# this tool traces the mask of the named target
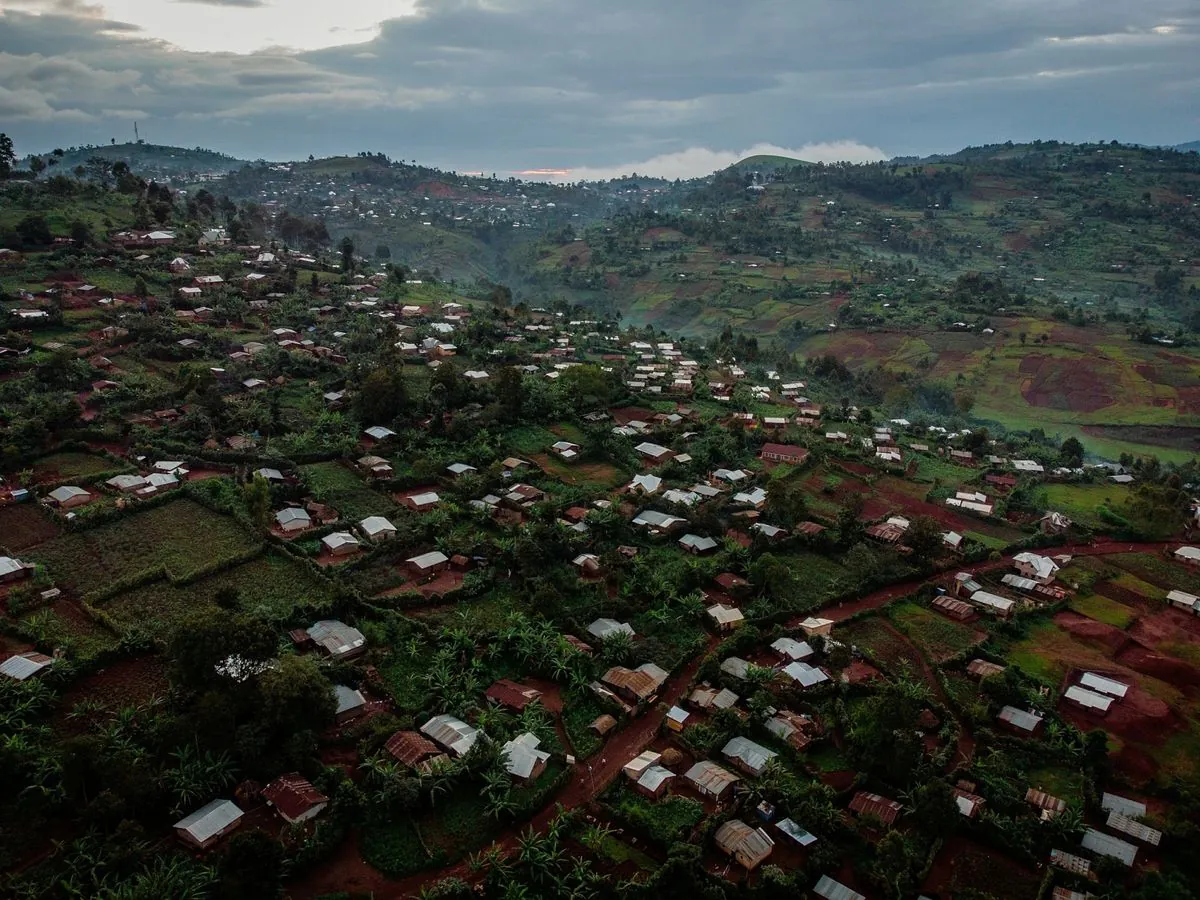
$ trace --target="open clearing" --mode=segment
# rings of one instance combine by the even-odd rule
[[[192,501],[180,499],[83,531],[67,533],[42,544],[29,556],[45,565],[56,580],[84,595],[107,587],[111,582],[158,570],[172,581],[179,581],[252,550],[258,542],[234,521]]]

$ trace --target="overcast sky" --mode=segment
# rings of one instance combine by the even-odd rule
[[[149,142],[208,147],[246,158],[290,159],[369,150],[452,169],[503,174],[554,169],[570,177],[597,177],[632,171],[673,177],[706,174],[753,149],[827,160],[861,160],[955,150],[970,144],[1042,138],[1175,144],[1200,138],[1200,4],[1193,0],[585,0],[0,0],[0,129],[13,136],[19,153],[132,138],[134,119]]]

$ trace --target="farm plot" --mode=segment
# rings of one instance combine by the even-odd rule
[[[924,653],[936,663],[948,659],[979,643],[987,635],[967,626],[950,620],[917,603],[906,602],[889,610],[889,614],[899,627],[917,646]]]
[[[1101,671],[1131,686],[1127,695],[1102,720],[1068,706],[1059,706],[1063,717],[1082,729],[1100,728],[1116,739],[1114,763],[1120,772],[1136,782],[1194,773],[1200,740],[1200,713],[1194,695],[1194,685],[1200,682],[1200,669],[1186,661],[1165,655],[1166,644],[1153,651],[1133,641],[1128,633],[1072,612],[1064,612],[1031,628],[1029,635],[1006,654],[1010,662],[1054,685],[1062,685],[1066,676],[1079,671]]]
[[[32,503],[0,506],[0,549],[11,555],[16,555],[58,535],[60,531],[59,526]]]
[[[1073,611],[1099,622],[1124,630],[1137,618],[1137,611],[1121,603],[1100,594],[1093,594],[1085,597],[1073,597],[1069,603],[1069,608]]]
[[[177,500],[82,531],[69,533],[39,545],[29,557],[46,565],[51,575],[62,584],[82,594],[105,589],[114,582],[157,570],[173,581],[183,580],[255,550],[256,541],[232,520],[189,500]]]
[[[1165,591],[1176,589],[1200,595],[1200,571],[1185,566],[1152,554],[1134,553],[1113,555],[1105,558],[1108,562],[1114,564],[1142,581],[1147,582]]]
[[[196,611],[217,608],[217,596],[228,595],[238,608],[272,622],[288,623],[299,604],[320,609],[333,600],[333,589],[287,556],[272,553],[204,579],[178,588],[165,579],[121,593],[102,604],[101,608],[122,633],[140,629],[156,637],[167,637],[173,629]]]
[[[73,601],[61,599],[53,605],[31,612],[23,617],[22,624],[38,645],[65,649],[70,657],[79,660],[88,660],[117,647],[118,639],[108,629],[95,622]]]
[[[53,483],[74,480],[85,480],[105,473],[114,472],[131,471],[132,467],[95,454],[73,452],[64,452],[49,455],[35,462],[33,466],[34,479],[39,483]]]
[[[354,473],[334,461],[299,467],[302,476],[316,499],[337,509],[344,521],[355,522],[373,515],[390,516],[396,508],[389,498],[371,489]]]
[[[988,896],[1003,900],[1023,900],[1037,895],[1041,876],[996,851],[963,837],[955,837],[947,841],[938,854],[922,888],[927,893],[950,896]]]
[[[883,619],[876,615],[849,623],[842,631],[839,639],[866,651],[885,668],[892,672],[899,672],[906,669],[917,674],[922,670],[921,661],[914,647],[902,636],[889,627]]]
[[[1103,528],[1107,524],[1102,517],[1100,511],[1102,507],[1117,508],[1129,495],[1128,488],[1113,483],[1097,484],[1049,484],[1044,487],[1047,508],[1061,512],[1080,524],[1094,528]]]

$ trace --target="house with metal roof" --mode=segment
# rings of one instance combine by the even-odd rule
[[[233,830],[240,825],[244,812],[231,800],[216,799],[175,823],[174,828],[178,836],[186,842],[199,849],[208,849]]]
[[[1109,856],[1118,860],[1127,866],[1132,867],[1135,862],[1138,848],[1130,843],[1092,828],[1086,828],[1081,841],[1081,846],[1097,855]]]
[[[641,456],[653,462],[663,462],[670,459],[674,454],[672,450],[663,446],[650,442],[643,442],[635,446],[634,450]]]
[[[370,541],[377,542],[394,538],[398,532],[395,527],[387,518],[380,516],[369,516],[358,523],[358,530]]]
[[[518,683],[510,679],[499,679],[488,688],[485,693],[486,698],[502,706],[520,712],[530,705],[541,701],[542,695],[541,691]]]
[[[788,637],[782,637],[775,640],[771,645],[771,649],[787,661],[804,661],[813,656],[815,652],[811,646],[805,641],[797,641]]]
[[[501,750],[506,772],[516,780],[526,782],[536,780],[544,771],[551,755],[548,751],[539,750],[540,740],[534,733],[526,732],[505,743]]]
[[[276,513],[275,519],[279,530],[288,533],[294,533],[312,527],[312,521],[306,509],[295,507],[288,507]]]
[[[736,767],[750,775],[759,776],[764,773],[771,760],[776,758],[778,754],[745,737],[735,736],[726,743],[722,750],[722,755]]]
[[[1085,877],[1089,877],[1091,870],[1091,861],[1083,857],[1078,856],[1059,849],[1053,849],[1051,853],[1050,860],[1052,864],[1068,872]]]
[[[1162,832],[1118,812],[1114,811],[1109,813],[1106,825],[1112,830],[1120,832],[1153,846],[1158,846],[1163,836]]]
[[[7,556],[0,556],[0,582],[9,582],[19,580],[32,574],[36,568],[33,564],[25,563],[18,559]]]
[[[1063,699],[1084,710],[1102,716],[1107,714],[1114,701],[1112,697],[1092,691],[1078,685],[1072,685],[1067,688],[1063,695]]]
[[[782,833],[802,848],[809,846],[817,841],[817,837],[798,825],[795,821],[790,818],[784,818],[775,823],[775,827]]]
[[[649,749],[642,752],[624,765],[621,770],[626,777],[634,781],[638,780],[647,769],[657,764],[662,759],[662,753]]]
[[[736,657],[729,657],[720,664],[720,670],[725,674],[737,679],[741,680],[745,679],[749,670],[750,663],[742,658]]]
[[[395,436],[396,433],[392,430],[383,426],[372,426],[364,430],[363,434],[372,442],[381,442]]]
[[[978,590],[970,595],[970,602],[1002,618],[1009,616],[1015,606],[1015,601],[983,590]]]
[[[11,656],[0,663],[0,675],[18,681],[24,681],[39,674],[49,667],[55,662],[53,658],[34,651],[29,651]]]
[[[1050,584],[1054,579],[1059,569],[1058,565],[1052,558],[1025,551],[1014,555],[1013,560],[1013,565],[1019,575],[1031,579],[1042,585]]]
[[[743,624],[745,620],[745,616],[739,609],[721,604],[717,604],[707,609],[706,613],[718,630],[724,632],[733,630]]]
[[[92,496],[88,491],[76,486],[61,486],[48,493],[47,498],[49,502],[61,509],[69,509],[84,505],[92,500]]]
[[[1065,810],[1067,806],[1066,801],[1034,788],[1029,788],[1025,796],[1025,801],[1038,808],[1041,812],[1041,818],[1047,821]]]
[[[309,820],[320,814],[328,805],[329,798],[316,789],[308,780],[298,773],[290,773],[281,776],[263,788],[261,795],[279,814],[286,821],[293,824]]]
[[[124,493],[129,493],[138,490],[146,485],[146,481],[144,477],[136,474],[121,474],[107,480],[105,484],[117,491]]]
[[[688,699],[689,705],[700,711],[707,711],[711,709],[726,709],[734,707],[739,699],[738,695],[726,688],[719,689],[706,685],[702,685],[694,690]]]
[[[326,655],[335,660],[349,659],[361,654],[366,650],[365,638],[361,631],[338,620],[320,620],[307,629],[307,637]]]
[[[705,760],[696,763],[684,773],[683,778],[698,792],[704,796],[720,800],[736,784],[740,781],[740,778],[714,762]]]
[[[803,688],[810,688],[830,680],[828,675],[823,669],[809,665],[803,662],[795,661],[784,667],[782,671],[786,676]]]
[[[678,544],[685,550],[695,555],[700,555],[714,551],[719,545],[718,541],[710,537],[691,534],[687,534],[678,540]]]
[[[1002,673],[1006,667],[983,659],[974,659],[968,665],[966,670],[970,675],[981,679]]]
[[[632,519],[632,525],[643,527],[652,533],[661,534],[668,534],[687,524],[687,520],[653,510],[644,510]]]
[[[1006,705],[1001,710],[997,717],[999,721],[1020,733],[1028,735],[1036,735],[1043,725],[1044,717],[1031,711],[1026,711]]]
[[[1200,614],[1200,598],[1192,594],[1177,590],[1170,590],[1167,595],[1167,601],[1173,606],[1182,610],[1196,614]]]
[[[805,618],[800,624],[800,628],[805,632],[806,636],[827,636],[831,634],[835,623],[834,621],[826,618],[809,616]]]
[[[1176,560],[1188,564],[1195,565],[1200,564],[1200,548],[1188,546],[1181,546],[1174,551],[1173,555]]]
[[[624,634],[631,638],[635,636],[634,630],[630,624],[622,623],[610,618],[598,618],[588,626],[588,633],[602,642],[617,634]]]
[[[338,684],[333,686],[333,691],[336,703],[335,716],[335,721],[340,723],[350,720],[363,713],[367,703],[366,698],[360,690],[344,685]]]
[[[1091,672],[1085,672],[1080,676],[1079,684],[1086,689],[1100,693],[1116,699],[1124,699],[1129,689],[1129,685]]]
[[[754,871],[771,853],[775,844],[762,828],[753,828],[738,818],[724,822],[715,832],[715,842],[718,848],[731,857],[749,871]]]
[[[415,576],[424,577],[436,574],[448,568],[450,564],[449,558],[440,551],[435,550],[409,558],[405,561],[405,565]]]
[[[435,744],[423,735],[413,731],[399,731],[392,735],[384,745],[384,749],[400,763],[419,772],[427,773],[438,766],[449,761],[449,757]]]
[[[850,800],[849,809],[860,816],[871,816],[890,827],[900,815],[903,809],[902,804],[874,793],[860,791]]]
[[[482,733],[454,716],[447,714],[442,714],[432,718],[421,727],[420,731],[456,757],[464,756],[474,745]]]
[[[1144,803],[1107,792],[1103,792],[1101,800],[1101,808],[1106,812],[1117,812],[1131,818],[1140,818],[1146,816],[1147,808]]]
[[[822,876],[813,889],[814,893],[825,900],[868,900],[865,896],[855,891],[843,884],[827,876]]]
[[[674,773],[662,766],[655,764],[644,769],[634,783],[634,787],[637,792],[652,799],[657,799],[670,790],[670,783],[676,777]]]
[[[336,556],[346,555],[356,552],[361,546],[359,540],[349,532],[335,532],[321,538],[321,543],[324,550],[331,555]]]

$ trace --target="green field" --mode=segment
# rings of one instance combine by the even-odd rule
[[[334,462],[325,462],[300,467],[300,472],[315,498],[336,508],[344,520],[352,523],[373,515],[388,516],[395,512],[395,504],[387,497],[369,487],[362,478],[344,466]]]
[[[132,467],[127,464],[114,461],[99,455],[74,452],[63,452],[49,455],[38,460],[32,466],[35,478],[44,482],[58,482],[74,480],[86,480],[107,472],[131,471]]]
[[[102,603],[100,607],[121,631],[143,630],[157,637],[166,637],[174,627],[198,610],[216,609],[215,599],[221,591],[237,591],[237,608],[273,622],[289,625],[297,605],[325,607],[333,600],[332,587],[315,577],[300,564],[281,554],[270,553],[251,561],[182,587],[175,587],[167,581],[159,581],[122,593]]]
[[[1044,485],[1047,509],[1063,513],[1076,522],[1092,528],[1109,527],[1098,513],[1099,508],[1105,505],[1116,509],[1130,496],[1128,487],[1108,482],[1096,484],[1073,484],[1061,483]]]
[[[855,620],[840,631],[839,640],[855,645],[869,652],[876,661],[890,672],[897,674],[906,670],[915,674],[920,672],[920,662],[915,649],[900,636],[891,631],[879,616],[871,616],[866,618]]]
[[[232,520],[189,500],[180,499],[86,530],[67,533],[44,543],[29,553],[30,558],[45,565],[56,581],[84,595],[103,590],[112,582],[157,570],[173,581],[184,580],[208,568],[238,557],[254,548],[258,541]]]
[[[1086,597],[1073,597],[1068,605],[1070,609],[1097,621],[1110,625],[1123,630],[1131,624],[1137,615],[1136,611],[1125,605],[1098,594],[1093,594]]]
[[[889,614],[903,632],[932,660],[938,661],[955,656],[978,643],[983,637],[971,627],[951,620],[928,608],[913,602],[906,602],[889,608]]]

